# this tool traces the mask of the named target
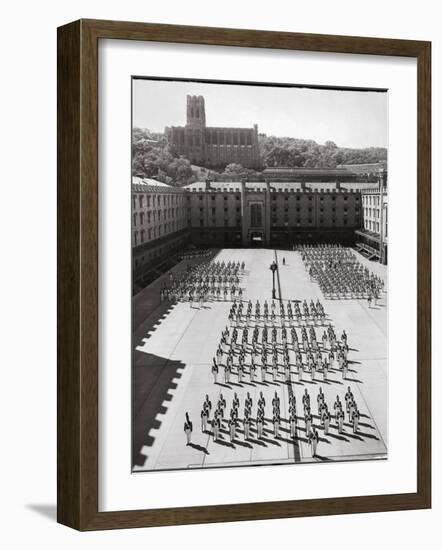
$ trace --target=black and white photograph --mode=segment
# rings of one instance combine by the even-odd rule
[[[266,84],[251,82],[223,82],[154,78],[147,75],[132,77],[132,159],[130,183],[132,272],[132,472],[297,464],[388,459],[388,90],[315,87],[304,83]]]

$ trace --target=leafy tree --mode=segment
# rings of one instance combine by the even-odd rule
[[[340,148],[332,141],[326,141],[324,145],[321,145],[312,140],[284,137],[268,136],[261,134],[259,136],[259,146],[264,165],[268,167],[276,167],[280,166],[314,168],[334,168],[340,164],[371,163],[375,163],[387,159],[387,150],[384,148],[366,148],[362,149]]]
[[[244,172],[244,168],[241,164],[235,163],[230,163],[225,167],[224,172],[226,174],[240,174]]]
[[[133,174],[156,179],[165,183],[181,186],[186,184],[194,180],[195,176],[190,163],[187,159],[178,156],[174,150],[168,145],[167,140],[162,134],[153,134],[146,129],[134,128],[132,134],[132,168]]]

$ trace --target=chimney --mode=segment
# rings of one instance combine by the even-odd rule
[[[211,182],[210,178],[207,178],[205,181],[205,190],[208,191],[211,189]]]

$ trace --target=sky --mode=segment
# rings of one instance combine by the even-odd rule
[[[328,140],[335,142],[339,147],[388,147],[388,92],[382,92],[263,86],[133,79],[133,123],[135,127],[146,128],[154,132],[163,132],[166,126],[183,126],[186,122],[186,94],[201,95],[205,98],[206,126],[243,127],[252,127],[256,122],[259,133],[284,137],[311,139],[321,144]]]

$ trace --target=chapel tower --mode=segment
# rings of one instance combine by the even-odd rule
[[[195,96],[187,95],[187,127],[196,128],[205,128],[206,124],[204,99],[203,96]]]

